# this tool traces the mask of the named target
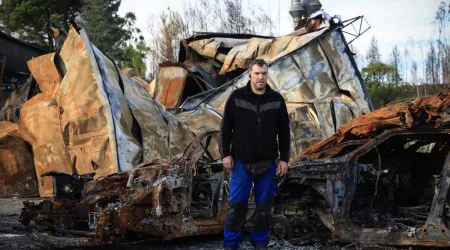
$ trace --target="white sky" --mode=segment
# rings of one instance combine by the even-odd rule
[[[359,52],[365,55],[372,36],[376,36],[382,54],[383,60],[389,58],[393,47],[397,45],[402,51],[410,38],[420,42],[420,40],[427,41],[432,37],[436,37],[437,32],[432,23],[433,18],[441,0],[321,0],[324,10],[331,15],[341,15],[344,20],[364,14],[372,28],[352,43]],[[137,25],[143,32],[146,37],[148,20],[152,14],[155,16],[162,11],[170,7],[181,11],[184,2],[189,0],[123,0],[119,12],[123,16],[126,12],[131,11],[135,13],[137,17]],[[272,18],[277,19],[279,6],[281,15],[280,28],[282,34],[288,33],[293,30],[290,21],[290,16],[288,12],[290,7],[291,0],[258,0],[260,1],[243,0],[244,3],[250,2],[254,5],[259,3],[263,9],[272,11]],[[447,22],[447,31],[450,27],[450,22]],[[418,56],[417,50],[414,56]],[[446,0],[447,6],[450,2]],[[415,59],[420,61],[420,57]],[[190,0],[195,3],[196,0]]]

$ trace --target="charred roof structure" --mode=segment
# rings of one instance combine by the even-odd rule
[[[12,91],[22,86],[28,79],[30,73],[27,66],[27,62],[34,57],[37,57],[50,52],[48,50],[39,46],[25,42],[0,31],[0,45],[1,43],[0,52],[0,107],[2,107]]]

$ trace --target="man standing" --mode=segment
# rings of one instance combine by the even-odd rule
[[[219,150],[222,155],[224,168],[232,170],[226,220],[224,230],[224,237],[223,248],[228,249],[238,249],[241,242],[246,219],[247,206],[252,183],[254,183],[254,190],[256,209],[256,218],[254,227],[251,237],[251,243],[257,249],[266,249],[269,242],[271,198],[276,190],[273,181],[275,174],[275,170],[282,176],[287,173],[290,154],[290,135],[289,120],[285,103],[283,97],[277,92],[271,89],[267,83],[268,75],[268,64],[262,59],[256,59],[249,66],[249,74],[250,80],[246,86],[233,91],[227,101],[221,126]],[[279,155],[280,160],[275,168],[275,161]]]

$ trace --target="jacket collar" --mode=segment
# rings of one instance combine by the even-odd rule
[[[245,89],[246,95],[258,95],[252,91],[251,86],[250,80],[249,80],[246,85]],[[267,94],[272,90],[270,86],[268,85],[270,84],[266,84],[266,89],[264,94],[262,95],[266,95]]]

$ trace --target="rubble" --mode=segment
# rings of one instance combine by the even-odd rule
[[[45,201],[37,205],[30,202],[23,203],[25,207],[21,215],[21,222],[32,230],[36,240],[49,243],[55,239],[60,239],[51,244],[57,246],[64,240],[68,245],[84,246],[136,240],[140,233],[162,238],[167,240],[180,237],[219,233],[222,229],[226,213],[227,193],[222,188],[230,177],[221,173],[221,168],[210,166],[208,174],[204,169],[195,169],[191,162],[197,165],[202,165],[199,155],[203,155],[204,151],[201,146],[202,140],[209,141],[214,134],[209,132],[193,143],[183,155],[168,162],[154,161],[141,164],[131,171],[122,172],[94,180],[90,180],[92,176],[86,176],[71,175],[55,172],[47,174],[53,178],[55,194],[55,201]],[[52,237],[39,232],[49,230],[55,232]],[[72,236],[85,236],[76,238]]]
[[[71,28],[59,53],[47,54],[30,60],[28,64],[32,77],[29,81],[30,87],[37,86],[41,93],[29,92],[21,109],[18,121],[20,136],[32,146],[34,164],[41,197],[55,197],[39,204],[25,203],[21,216],[21,223],[27,226],[35,240],[56,246],[74,246],[99,245],[151,237],[170,239],[189,236],[219,233],[223,228],[228,190],[229,172],[223,171],[218,150],[218,131],[226,99],[233,90],[246,84],[248,80],[248,65],[254,58],[263,58],[269,62],[269,85],[281,93],[287,103],[291,126],[291,152],[293,157],[311,145],[335,133],[336,129],[355,118],[371,111],[371,105],[352,55],[342,33],[340,24],[325,20],[311,32],[304,31],[277,38],[248,35],[201,33],[181,42],[180,61],[175,64],[163,64],[155,82],[146,83],[130,69],[120,72],[113,61],[91,44],[84,29]],[[275,212],[289,211],[277,217],[283,232],[296,212],[312,217],[319,214],[327,226],[332,224],[325,202],[320,201],[321,209],[313,208],[308,193],[301,190],[297,195],[306,198],[290,203],[278,202]],[[310,223],[303,218],[292,221],[298,233],[324,228],[319,220]],[[297,210],[295,205],[308,204],[308,209]],[[248,220],[251,228],[253,211],[251,208]]]
[[[350,244],[450,247],[448,223],[450,217],[447,196],[449,186],[450,128],[447,119],[450,103],[450,91],[446,90],[438,95],[419,99],[412,103],[403,103],[385,107],[357,118],[340,129],[330,138],[312,146],[297,156],[286,177],[280,180],[278,193],[274,200],[272,223],[273,237],[286,240],[294,245],[322,242],[331,235],[332,240]],[[170,239],[188,236],[220,233],[223,227],[228,190],[229,172],[222,171],[220,161],[211,159],[207,150],[212,140],[217,140],[217,132],[209,132],[200,136],[189,145],[185,152],[169,161],[154,160],[139,165],[131,171],[126,171],[92,180],[92,176],[69,175],[55,172],[47,174],[54,179],[55,201],[45,201],[39,204],[26,203],[20,219],[33,233],[35,240],[56,246],[73,246],[98,245],[152,238]],[[250,202],[246,228],[251,230],[254,204]]]

